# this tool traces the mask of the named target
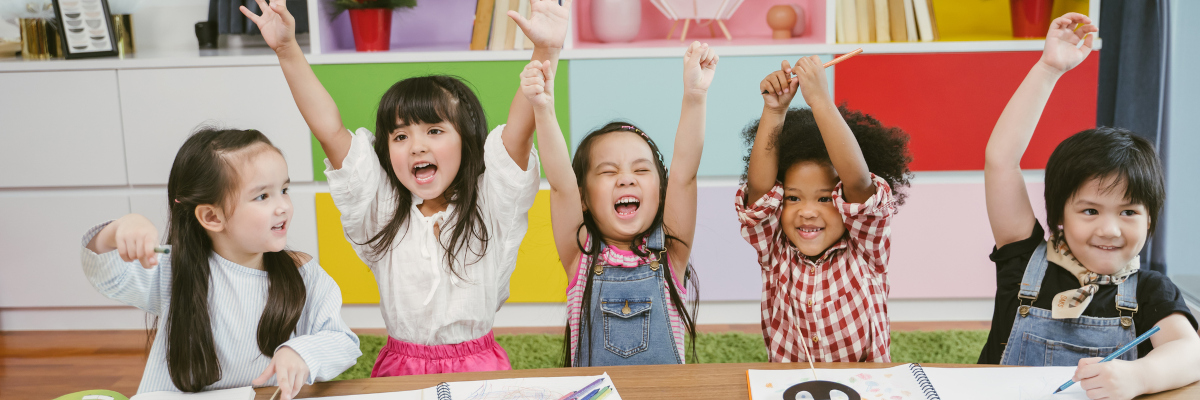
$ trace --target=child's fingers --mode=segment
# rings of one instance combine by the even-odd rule
[[[259,25],[262,17],[259,16],[250,11],[247,7],[241,5],[239,9],[243,15],[248,19],[249,19],[257,25]]]
[[[275,362],[276,361],[272,360],[264,371],[256,378],[252,382],[253,385],[258,386],[266,384],[269,380],[271,376],[275,375]]]
[[[529,21],[522,16],[518,11],[508,10],[507,14],[517,25],[521,30],[527,34],[530,32],[530,25]]]
[[[154,241],[147,240],[143,243],[142,250],[145,255],[142,265],[147,268],[152,267],[157,264],[157,256],[154,250],[156,245]]]
[[[555,72],[552,64],[548,61],[543,64],[543,68],[541,72],[546,82],[553,82],[556,72]]]
[[[784,60],[780,63],[782,63],[781,68],[780,70],[790,75],[792,72],[792,65],[788,60]]]

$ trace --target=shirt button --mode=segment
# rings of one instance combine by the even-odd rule
[[[814,343],[819,342],[819,338],[815,336],[814,337],[813,335],[812,340]]]
[[[814,303],[813,299],[811,297],[808,302],[808,306],[812,306]]]

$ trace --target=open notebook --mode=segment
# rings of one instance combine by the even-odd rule
[[[421,390],[328,397],[318,398],[324,400],[505,400],[512,399],[557,400],[570,393],[586,386],[603,377],[603,381],[595,387],[602,388],[606,386],[611,387],[611,391],[605,396],[603,400],[617,400],[621,399],[607,374],[592,376],[523,378],[442,383],[437,386]]]
[[[883,369],[815,369],[818,379],[841,383],[853,388],[865,400],[1086,400],[1086,395],[1079,385],[1074,385],[1069,389],[1057,394],[1052,394],[1058,387],[1072,377],[1076,367],[1012,367],[984,368],[924,368],[918,364],[907,364]],[[798,383],[813,380],[813,373],[808,369],[787,370],[748,370],[747,375],[751,400],[780,400],[788,388]],[[801,393],[800,399],[812,398],[806,393]]]

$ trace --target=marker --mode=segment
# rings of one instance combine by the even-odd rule
[[[604,398],[610,393],[612,392],[611,386],[607,386],[604,388],[590,400],[600,400]]]
[[[160,245],[155,247],[154,251],[155,253],[166,254],[170,254],[170,248],[165,246]]]
[[[603,376],[595,381],[570,395],[566,399],[574,400],[586,398],[588,396],[579,396],[586,393],[590,395],[589,391],[600,384],[604,381]]]
[[[580,397],[576,398],[579,400],[585,400],[590,399],[600,391],[600,389],[595,389],[588,393],[587,395]]]
[[[1132,341],[1100,361],[1101,363],[1110,361],[1114,359],[1143,342],[1152,335],[1160,330],[1160,327],[1155,326]],[[1068,388],[1076,382],[1073,379],[1068,381],[1058,388],[1054,393],[1054,395]]]
[[[863,52],[863,48],[859,48],[836,58],[827,63],[823,64],[823,68],[828,68],[859,54]],[[771,92],[768,90],[763,90],[761,94],[768,94]]]
[[[572,396],[578,392],[573,391],[569,393],[558,399],[559,400],[568,400]]]

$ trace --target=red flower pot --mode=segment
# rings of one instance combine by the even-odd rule
[[[1017,38],[1044,38],[1048,30],[1050,22],[1052,18],[1053,0],[1010,0],[1010,7],[1012,19],[1012,26],[1013,36]]]
[[[371,8],[367,9],[348,9],[356,50],[360,52],[379,51],[388,51],[390,48],[391,26],[393,10],[384,8]]]

